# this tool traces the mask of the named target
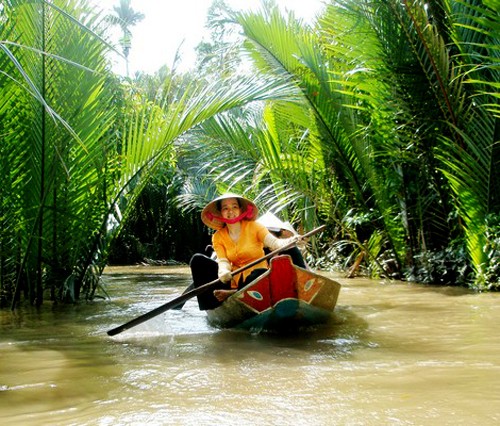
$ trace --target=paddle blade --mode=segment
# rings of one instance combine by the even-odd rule
[[[172,309],[184,303],[188,300],[208,290],[217,288],[220,283],[219,279],[211,282],[184,293],[180,296],[132,320],[113,329],[107,331],[108,336],[113,336],[138,325],[170,309]]]

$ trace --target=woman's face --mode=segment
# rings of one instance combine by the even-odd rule
[[[238,202],[236,198],[230,198],[222,200],[221,205],[221,214],[223,218],[228,219],[232,219],[238,217],[240,214],[241,209],[240,208]]]

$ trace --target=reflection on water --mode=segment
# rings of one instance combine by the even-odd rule
[[[343,284],[337,308],[329,324],[303,331],[297,335],[263,335],[210,328],[194,300],[188,301],[182,310],[167,312],[112,338],[106,335],[106,331],[148,311],[179,295],[190,282],[185,268],[147,268],[145,273],[112,271],[103,278],[111,300],[77,306],[43,307],[40,311],[29,309],[14,313],[0,311],[0,423],[10,425],[207,425],[219,424],[264,425],[495,425],[500,421],[500,347],[498,294],[475,294],[458,288],[429,288],[399,283],[387,283],[360,279],[339,281]]]

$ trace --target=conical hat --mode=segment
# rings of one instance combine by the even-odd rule
[[[289,222],[285,222],[281,221],[278,217],[271,212],[267,212],[256,220],[262,224],[271,231],[276,232],[283,230],[289,230],[292,234],[297,235],[297,232]]]
[[[223,221],[217,219],[221,217],[220,206],[221,201],[225,199],[234,198],[238,199],[241,209],[242,214],[246,213],[245,219],[252,221],[258,217],[258,208],[253,202],[239,195],[230,193],[225,194],[220,196],[213,200],[204,207],[201,214],[201,218],[204,224],[213,229],[217,230],[221,229],[225,225]]]

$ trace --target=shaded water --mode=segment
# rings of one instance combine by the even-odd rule
[[[210,328],[193,299],[180,311],[170,311],[112,338],[106,335],[106,331],[148,311],[180,294],[190,281],[185,267],[108,270],[103,280],[113,300],[72,307],[43,307],[41,311],[0,312],[0,424],[5,425],[304,425],[495,425],[500,423],[500,294],[476,294],[457,288],[427,288],[422,286],[357,279],[338,279],[343,286],[336,311],[330,324],[292,336],[254,335],[248,333]]]

